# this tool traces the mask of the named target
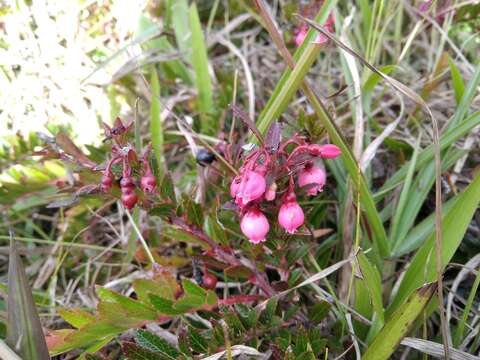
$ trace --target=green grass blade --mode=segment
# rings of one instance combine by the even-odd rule
[[[422,135],[422,132],[420,132],[417,141],[414,152],[412,158],[409,163],[410,164],[407,173],[406,177],[393,218],[391,228],[390,239],[393,249],[398,241],[398,230],[401,219],[406,205],[409,198],[410,187],[413,181],[413,177],[418,156],[420,148],[420,143]]]
[[[392,315],[390,319],[377,335],[362,357],[365,360],[382,360],[389,359],[402,340],[408,333],[414,322],[421,313],[435,292],[437,287],[436,283],[430,283],[414,291],[403,305]]]
[[[7,344],[24,359],[39,360],[50,359],[41,324],[35,305],[22,262],[18,254],[15,241],[11,232],[10,237],[10,252],[9,257],[8,280],[7,321]]]
[[[380,275],[378,271],[370,262],[363,252],[359,252],[357,255],[357,261],[365,284],[368,291],[370,300],[375,314],[375,318],[368,334],[368,338],[372,338],[375,337],[384,324],[384,310],[382,296],[382,284]]]
[[[417,173],[412,185],[407,194],[404,202],[402,205],[402,209],[399,217],[394,219],[392,226],[396,226],[395,232],[392,231],[392,236],[395,236],[392,243],[392,253],[401,244],[408,233],[412,228],[419,213],[423,205],[435,182],[435,163],[429,163]],[[442,161],[442,172],[446,171],[452,166],[465,154],[465,151],[454,149],[455,150],[446,154]]]
[[[477,293],[478,288],[480,284],[480,271],[477,270],[477,274],[473,285],[471,289],[464,309],[463,314],[456,329],[455,330],[453,340],[453,346],[458,347],[462,340],[464,333],[465,325],[467,321],[468,316],[472,308],[473,302]]]
[[[195,71],[195,79],[198,95],[198,109],[204,114],[212,113],[213,109],[213,104],[212,85],[208,65],[207,51],[201,25],[197,10],[195,3],[190,6],[189,13],[189,20],[191,32],[191,37],[192,65]]]
[[[456,202],[443,217],[443,237],[442,250],[442,269],[446,266],[454,254],[462,240],[464,235],[480,201],[480,175],[477,175],[471,183],[459,196]],[[387,315],[390,314],[398,308],[416,288],[427,282],[433,281],[436,277],[434,249],[435,233],[433,231],[428,239],[424,244],[417,252],[411,262],[402,280],[396,295],[387,311]]]
[[[161,119],[160,102],[159,98],[160,96],[160,85],[157,72],[154,66],[151,69],[151,77],[150,84],[152,93],[150,113],[150,128],[152,145],[157,164],[157,179],[162,180],[164,172],[163,153],[164,137]]]

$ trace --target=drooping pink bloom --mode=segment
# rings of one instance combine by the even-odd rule
[[[301,171],[298,176],[298,186],[302,187],[310,185],[307,191],[307,195],[315,195],[319,192],[322,192],[324,185],[326,181],[326,174],[324,169],[320,167],[314,166],[306,168]]]
[[[268,221],[266,217],[261,211],[256,208],[252,208],[246,212],[243,216],[241,220],[240,226],[243,234],[249,239],[249,241],[255,244],[265,241],[268,232],[270,227]]]
[[[242,180],[236,193],[236,203],[240,206],[245,206],[251,201],[261,198],[265,192],[266,188],[266,182],[265,177],[261,174],[255,171],[248,170],[241,175]]]
[[[293,234],[304,222],[304,213],[302,209],[297,202],[294,197],[285,201],[280,208],[278,216],[278,222],[288,233]]]

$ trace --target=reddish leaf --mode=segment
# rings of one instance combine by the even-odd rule
[[[60,146],[65,153],[71,156],[82,165],[89,168],[93,168],[97,165],[87,157],[73,142],[68,136],[65,132],[59,132],[56,136],[56,142],[58,146]]]

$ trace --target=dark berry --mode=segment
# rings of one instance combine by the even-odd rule
[[[209,150],[201,148],[197,153],[196,158],[197,163],[203,166],[205,166],[211,164],[215,159],[215,155],[211,152]]]

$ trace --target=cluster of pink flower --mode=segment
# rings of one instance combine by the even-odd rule
[[[137,204],[138,200],[135,181],[132,176],[132,165],[136,167],[141,164],[140,188],[144,194],[151,194],[155,192],[156,185],[156,181],[148,162],[148,157],[151,149],[149,145],[139,160],[136,152],[131,146],[126,143],[124,135],[132,124],[124,125],[118,117],[115,123],[116,127],[112,129],[104,124],[104,127],[106,127],[107,139],[112,138],[115,143],[112,147],[112,157],[108,162],[102,176],[101,183],[101,188],[103,192],[108,192],[112,188],[115,178],[112,168],[113,164],[122,163],[122,176],[120,180],[121,199],[122,203],[126,208],[131,209]]]
[[[307,195],[315,195],[323,190],[327,175],[322,167],[315,165],[315,158],[331,159],[340,155],[341,151],[336,145],[330,144],[325,145],[309,144],[302,138],[297,135],[278,146],[278,151],[271,153],[262,147],[252,152],[245,158],[238,175],[233,180],[230,187],[230,192],[241,212],[241,229],[243,233],[252,243],[257,244],[265,240],[270,228],[267,218],[259,208],[263,200],[269,202],[274,201],[278,194],[282,194],[280,207],[278,213],[278,224],[292,235],[304,222],[304,212],[297,202],[294,190],[295,186],[294,175],[297,175],[297,185],[306,190]],[[281,191],[276,180],[279,180],[287,174],[286,189]],[[285,149],[290,145],[296,146],[289,154]]]
[[[304,40],[307,35],[308,29],[308,24],[302,24],[299,29],[297,29],[295,37],[295,43],[298,48],[302,44]],[[335,18],[333,14],[334,13],[330,13],[323,27],[329,32],[334,33],[334,28]],[[318,44],[322,44],[327,43],[328,39],[325,35],[320,33],[318,35],[313,43]]]

